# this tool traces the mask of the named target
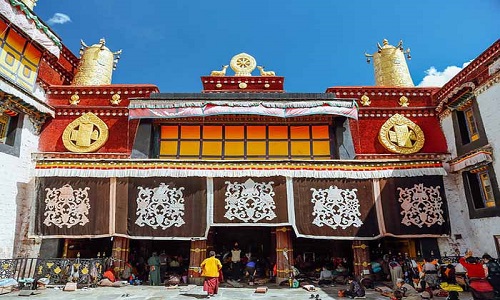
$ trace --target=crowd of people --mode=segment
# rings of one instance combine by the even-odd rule
[[[403,261],[393,257],[387,264],[388,270],[386,274],[384,271],[384,263],[379,263],[375,264],[377,271],[390,276],[395,291],[392,293],[385,293],[386,296],[390,296],[396,300],[400,299],[409,300],[429,299],[436,295],[447,295],[449,300],[455,300],[459,298],[459,293],[466,289],[470,291],[474,300],[485,300],[500,299],[500,264],[488,254],[484,254],[482,258],[474,257],[471,251],[467,251],[463,257],[460,257],[458,263],[454,264],[450,263],[442,263],[437,259],[431,258],[427,258],[420,262],[407,258]]]
[[[470,291],[474,300],[487,300],[500,299],[500,264],[488,254],[484,254],[481,258],[474,257],[471,251],[467,251],[464,256],[459,258],[458,263],[443,262],[433,258],[425,258],[421,262],[407,257],[385,257],[381,260],[372,263],[371,267],[375,277],[382,281],[392,279],[393,293],[382,293],[396,300],[411,300],[430,299],[444,291],[449,300],[457,300],[460,292],[466,289]],[[204,289],[209,297],[218,293],[219,283],[225,280],[232,280],[237,282],[244,280],[252,286],[256,277],[276,277],[276,265],[268,259],[253,256],[251,252],[244,253],[236,241],[230,250],[223,251],[217,255],[215,251],[210,251],[208,258],[203,261],[200,266],[201,275],[204,279]],[[151,285],[161,285],[169,274],[174,274],[180,278],[185,277],[187,282],[187,264],[181,256],[168,256],[163,250],[160,256],[155,252],[146,260],[131,254],[131,263],[126,263],[123,271],[118,276],[110,266],[104,274],[104,278],[112,282],[120,280],[125,280],[132,284],[140,284],[146,281]],[[348,285],[348,289],[339,291],[344,296],[352,298],[364,296],[365,292],[366,282],[361,282],[354,278],[349,270],[345,259],[333,258],[316,271],[316,275],[318,286],[333,285],[336,276],[342,275]],[[295,264],[305,269],[306,264],[301,255],[296,257]],[[301,272],[294,268],[298,273],[291,276],[296,276]]]

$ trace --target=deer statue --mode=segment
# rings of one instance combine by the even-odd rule
[[[263,76],[276,76],[274,71],[264,71],[264,67],[262,66],[257,66],[257,67],[260,71],[260,75]]]
[[[228,67],[228,65],[223,65],[222,68],[222,70],[217,70],[211,71],[210,76],[225,76],[226,72],[226,70]]]

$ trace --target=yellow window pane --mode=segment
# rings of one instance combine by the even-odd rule
[[[12,47],[20,53],[22,53],[24,49],[24,46],[27,40],[13,30],[10,30],[8,36],[7,35],[7,40],[6,42]]]
[[[286,126],[269,126],[269,139],[288,139],[288,127]]]
[[[24,55],[24,57],[32,63],[36,65],[38,65],[39,62],[42,54],[42,52],[35,47],[34,48],[33,44],[28,44],[23,55]]]
[[[250,156],[265,156],[266,154],[266,142],[247,142],[247,155]]]
[[[269,144],[269,156],[288,156],[288,142],[286,141],[278,141],[274,142],[270,141]]]
[[[181,141],[180,148],[180,156],[199,156],[200,148],[200,143],[197,141]]]
[[[226,126],[225,129],[225,139],[243,139],[244,137],[244,126]]]
[[[290,133],[291,139],[308,139],[310,138],[309,131],[309,126],[291,126],[290,129]]]
[[[313,154],[314,156],[321,155],[331,155],[330,146],[330,142],[328,141],[313,141]]]
[[[292,141],[291,144],[291,153],[292,157],[295,156],[310,156],[310,142],[308,141]]]
[[[225,155],[228,156],[238,156],[242,158],[243,158],[244,154],[244,143],[243,141],[237,142],[232,142],[226,141],[225,144]]]
[[[219,158],[222,154],[222,142],[220,141],[205,141],[203,142],[202,155],[205,156],[219,156]]]
[[[199,139],[200,137],[200,127],[198,126],[182,126],[181,129],[181,138],[184,139]]]
[[[220,126],[203,126],[203,139],[222,139],[222,127]]]
[[[177,148],[178,142],[176,141],[162,141],[160,144],[160,154],[161,156],[166,155],[176,155],[177,153]]]
[[[329,133],[328,126],[326,125],[324,126],[312,126],[312,138],[315,139],[328,139],[329,137]]]
[[[178,126],[161,126],[161,139],[178,139]]]
[[[266,137],[266,127],[264,126],[248,126],[247,129],[247,139],[265,139]]]

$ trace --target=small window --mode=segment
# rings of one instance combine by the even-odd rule
[[[7,115],[5,114],[1,114],[0,117],[0,142],[1,144],[5,144],[7,140],[8,132],[10,121],[11,118]]]
[[[467,125],[468,134],[471,142],[479,139],[479,133],[478,133],[476,121],[473,112],[473,110],[474,109],[470,108],[465,111],[465,114]]]
[[[463,145],[468,144],[475,141],[479,139],[479,135],[477,123],[476,118],[474,114],[474,107],[470,107],[462,111],[457,111],[457,115],[462,143]]]
[[[493,189],[488,171],[488,168],[484,167],[479,169],[466,172],[466,175],[470,191],[470,195],[475,209],[481,209],[495,207],[496,205]]]

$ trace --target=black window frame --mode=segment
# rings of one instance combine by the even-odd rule
[[[475,149],[479,148],[488,144],[488,140],[486,135],[475,97],[471,99],[472,103],[463,109],[457,109],[453,111],[452,118],[455,138],[455,142],[458,156],[465,154]],[[472,141],[469,137],[469,130],[467,124],[465,112],[471,108],[473,115],[477,127],[477,131],[479,135],[479,139]]]
[[[483,167],[488,174],[491,185],[492,188],[496,206],[494,207],[486,207],[476,208],[477,204],[480,200],[484,202],[483,197],[481,184],[479,176],[483,171],[477,173],[473,170],[463,171],[462,176],[468,207],[470,219],[473,219],[491,217],[500,216],[500,193],[494,170],[491,164],[489,164]]]
[[[14,156],[19,157],[20,153],[21,142],[22,134],[22,130],[24,115],[20,114],[14,116],[10,116],[10,120],[9,125],[7,131],[7,137],[5,143],[0,143],[0,152],[3,153]]]

